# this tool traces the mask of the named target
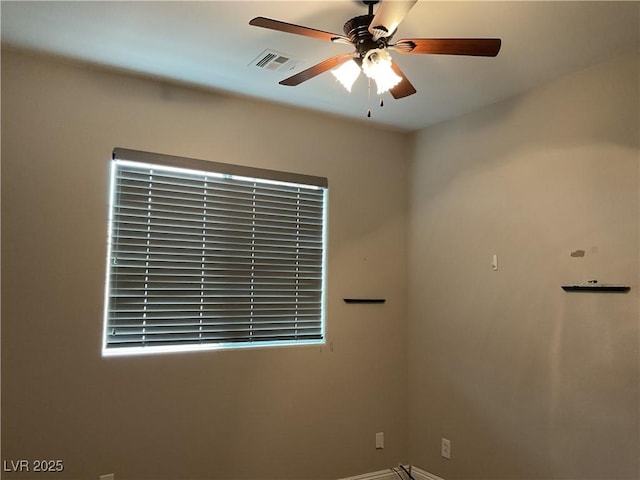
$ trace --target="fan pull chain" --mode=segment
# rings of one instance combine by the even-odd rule
[[[371,80],[369,77],[368,82],[368,105],[369,107],[367,113],[367,118],[370,118],[371,116]]]
[[[371,113],[371,80],[369,77],[368,82],[368,103],[367,118],[371,118],[372,114]],[[383,94],[380,94],[379,101],[379,105],[380,107],[384,107]]]

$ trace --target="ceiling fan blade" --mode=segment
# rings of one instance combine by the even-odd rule
[[[308,80],[320,74],[337,67],[353,58],[353,53],[346,54],[340,54],[325,60],[309,68],[279,82],[281,85],[290,86],[296,86],[303,82]]]
[[[392,61],[392,68],[395,73],[403,79],[395,86],[389,90],[392,96],[396,99],[403,98],[411,95],[417,92],[415,88],[406,77],[400,69],[395,62]]]
[[[337,41],[351,43],[349,39],[345,36],[333,33],[297,25],[284,22],[263,17],[254,17],[249,23],[250,25],[293,34],[300,35],[327,41]]]
[[[501,39],[497,38],[461,38],[435,39],[416,38],[412,39],[403,39],[398,41],[392,48],[402,53],[421,54],[436,54],[455,55],[484,56],[495,57],[500,50],[501,44]]]
[[[412,7],[418,0],[395,0],[393,1],[383,1],[377,10],[373,19],[369,26],[368,30],[373,36],[375,40],[383,37],[387,38],[394,34],[398,26]]]

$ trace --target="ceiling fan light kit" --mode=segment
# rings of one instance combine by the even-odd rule
[[[500,49],[502,41],[498,38],[450,38],[444,39],[414,38],[402,39],[393,44],[391,40],[401,22],[417,0],[393,1],[363,0],[368,9],[368,14],[350,18],[343,26],[344,36],[333,33],[262,17],[253,18],[248,24],[255,26],[305,36],[335,43],[352,45],[355,49],[352,53],[336,55],[279,82],[281,85],[295,86],[327,71],[331,71],[338,81],[350,92],[361,71],[370,79],[375,81],[378,95],[389,91],[395,99],[403,98],[416,93],[416,89],[409,81],[390,55],[390,50],[403,54],[434,54],[496,57]],[[380,3],[374,16],[373,6]]]
[[[349,60],[338,67],[331,70],[331,72],[335,77],[344,87],[347,91],[351,92],[352,87],[354,83],[360,75],[361,69],[354,60]]]
[[[403,79],[392,70],[392,60],[390,55],[386,50],[380,49],[374,49],[368,51],[362,61],[362,70],[365,75],[376,82],[377,92],[380,95],[388,91]]]

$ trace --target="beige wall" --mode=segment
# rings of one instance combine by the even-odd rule
[[[2,52],[2,459],[63,459],[65,467],[63,478],[90,479],[114,471],[117,479],[276,478],[334,478],[382,469],[406,460],[406,230],[405,225],[408,137],[401,133],[372,129],[368,125],[210,92],[200,92],[10,51]],[[105,359],[100,356],[105,262],[109,159],[115,146],[323,176],[330,180],[327,345],[322,347],[279,348]],[[358,295],[380,296],[389,299],[384,306],[348,306],[341,298]],[[385,431],[385,450],[375,450],[375,432]]]
[[[639,396],[639,103],[637,54],[590,68],[511,100],[408,136],[348,121],[226,95],[187,89],[11,51],[2,53],[2,459],[61,458],[66,466],[65,478],[92,478],[115,471],[117,479],[238,478],[333,478],[373,471],[406,461],[447,478],[638,478]],[[103,300],[109,156],[117,146],[329,177],[330,186],[328,344],[324,346],[106,359],[100,357]],[[591,279],[632,285],[629,294],[567,294],[559,286]],[[347,306],[340,300],[347,295],[386,296],[385,306]],[[439,454],[441,436],[452,440],[453,459],[444,461]],[[386,449],[374,450],[374,433],[386,433]],[[406,224],[406,186],[410,186],[410,223]],[[498,254],[500,269],[491,271],[491,255]],[[585,257],[571,257],[575,250],[585,250]]]
[[[418,133],[411,173],[409,332],[409,457],[412,463],[448,479],[519,479],[610,479],[639,477],[639,245],[639,74],[637,53],[573,74],[524,95]],[[561,284],[583,283],[590,279],[632,286],[629,294],[564,293]],[[440,458],[441,436],[452,440],[452,460]],[[493,253],[499,256],[499,270],[494,272],[490,265]],[[585,257],[571,257],[576,250],[585,250]]]

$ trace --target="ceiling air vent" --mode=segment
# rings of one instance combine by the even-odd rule
[[[262,69],[274,71],[290,71],[294,69],[298,62],[289,55],[269,49],[266,49],[249,64],[252,66]]]

